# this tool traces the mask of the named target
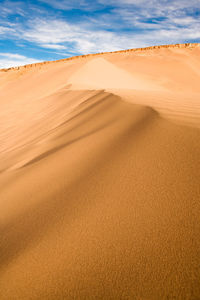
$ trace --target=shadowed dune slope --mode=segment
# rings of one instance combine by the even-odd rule
[[[176,82],[171,84],[167,69],[163,71],[161,78],[155,75],[164,62],[174,60],[174,67],[179,60],[183,64],[187,53],[189,62],[195,61],[199,54],[198,49],[194,48],[173,49],[163,48],[134,53],[103,54],[99,59],[90,57],[15,70],[0,73],[0,140],[0,299],[53,299],[199,299],[200,295],[200,225],[199,221],[200,205],[200,154],[199,105],[197,100],[198,88],[194,80],[190,87],[183,84],[184,93],[177,90],[177,86],[186,79],[186,75],[175,73]],[[159,61],[148,75],[146,64]],[[98,69],[108,75],[97,74],[93,77],[93,72]],[[154,85],[163,88],[151,90],[154,77]],[[137,85],[131,87],[132,79]],[[117,84],[122,75],[121,85]],[[114,71],[115,77],[110,79]]]

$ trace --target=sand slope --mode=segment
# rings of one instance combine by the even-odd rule
[[[0,102],[1,112],[0,135],[1,139],[0,158],[0,299],[198,299],[200,295],[199,279],[200,275],[200,225],[199,221],[200,205],[200,155],[199,104],[197,100],[198,90],[195,82],[189,86],[182,85],[183,91],[178,91],[177,86],[181,84],[183,74],[176,78],[176,83],[169,85],[168,69],[164,70],[162,78],[156,76],[156,70],[165,60],[170,62],[175,53],[176,59],[187,65],[185,58],[186,54],[194,64],[187,75],[189,84],[194,72],[197,80],[199,75],[194,66],[199,53],[197,48],[162,48],[144,51],[138,60],[137,53],[102,54],[102,58],[82,58],[75,60],[42,65],[5,72],[0,72]],[[152,62],[152,55],[155,66],[150,77],[145,71],[147,61]],[[152,77],[158,78],[153,85],[163,89],[152,90]],[[135,70],[129,67],[135,63]],[[162,56],[162,62],[158,59]],[[178,75],[176,67],[174,71]]]
[[[95,58],[85,64],[77,71],[71,75],[68,81],[72,85],[73,89],[80,89],[80,88],[84,89],[88,88],[89,89],[104,89],[113,88],[123,89],[146,90],[162,90],[162,87],[149,80],[145,80],[144,78],[136,76],[132,76],[129,72],[123,69],[118,67],[114,64],[103,58]]]

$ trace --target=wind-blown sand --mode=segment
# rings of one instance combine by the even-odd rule
[[[88,56],[0,71],[0,259],[0,299],[133,299],[200,299],[200,109],[200,47],[196,45],[182,45]]]

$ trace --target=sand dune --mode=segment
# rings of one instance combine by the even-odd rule
[[[166,47],[116,53],[109,53],[46,64],[41,64],[0,72],[0,238],[0,299],[167,299],[199,299],[200,295],[200,225],[199,221],[200,201],[200,104],[198,99],[200,74],[198,67],[200,52],[198,45],[187,45],[183,47]]]
[[[132,76],[129,72],[118,67],[114,64],[103,58],[95,58],[88,62],[79,69],[74,73],[72,75],[68,80],[68,81],[72,86],[73,89],[101,89],[116,88],[121,89],[148,90],[162,90],[162,88],[149,80],[145,80],[144,78],[136,76]]]

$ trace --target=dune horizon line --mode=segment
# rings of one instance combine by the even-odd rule
[[[6,72],[12,70],[18,70],[22,68],[27,68],[39,65],[41,65],[59,62],[71,60],[76,59],[89,57],[107,54],[112,54],[131,52],[144,51],[157,49],[168,48],[189,48],[200,47],[200,43],[195,42],[191,43],[192,42],[188,42],[186,43],[164,44],[152,46],[140,47],[133,48],[121,50],[110,51],[93,53],[79,55],[71,56],[70,57],[56,60],[48,61],[49,60],[36,63],[27,64],[15,67],[4,68],[0,68],[0,72]]]

